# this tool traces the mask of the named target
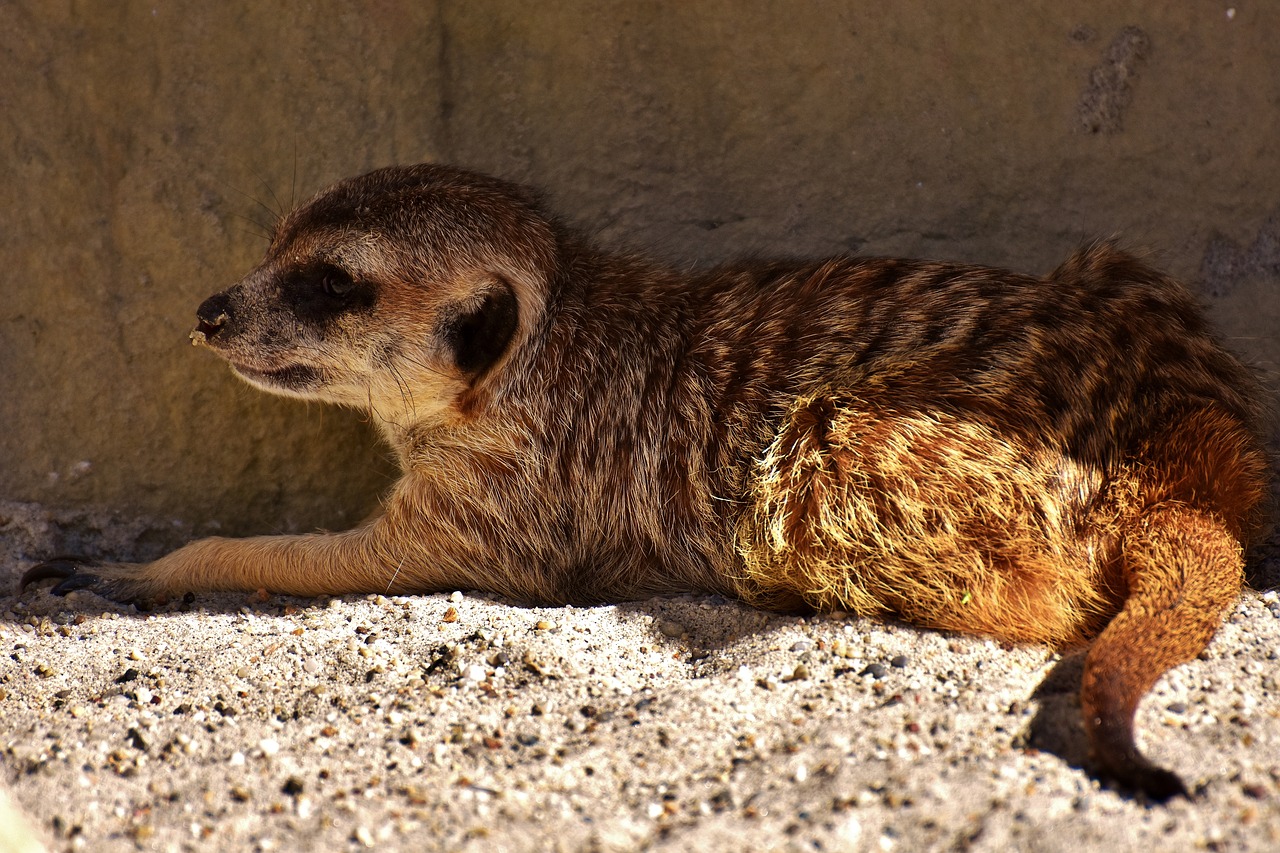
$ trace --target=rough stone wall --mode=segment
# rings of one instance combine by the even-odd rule
[[[246,271],[264,249],[263,227],[274,215],[337,178],[395,162],[450,161],[540,185],[561,212],[606,239],[686,262],[711,262],[739,253],[925,255],[1047,272],[1084,239],[1117,234],[1199,288],[1232,345],[1269,373],[1277,367],[1280,260],[1280,5],[1272,3],[1058,2],[743,3],[736,0],[524,3],[375,0],[353,4],[142,2],[103,4],[15,0],[0,5],[0,183],[8,200],[0,210],[0,499],[63,507],[103,507],[173,525],[173,538],[217,529],[237,533],[348,525],[367,511],[393,471],[371,430],[351,413],[273,398],[240,385],[216,359],[185,345],[196,304]]]

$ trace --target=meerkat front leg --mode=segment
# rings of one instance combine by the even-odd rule
[[[196,541],[151,563],[110,563],[60,557],[35,566],[24,575],[21,586],[48,579],[58,580],[52,591],[59,595],[83,588],[113,600],[128,602],[178,596],[188,592],[255,590],[302,596],[446,591],[461,588],[480,588],[518,595],[526,590],[505,588],[494,579],[512,576],[510,572],[485,572],[495,564],[493,555],[481,552],[475,537],[466,538],[428,517],[405,518],[394,505],[386,514],[358,528],[338,533],[256,537],[243,539],[210,538]]]
[[[52,592],[59,595],[83,588],[118,602],[139,601],[181,595],[187,592],[266,589],[270,591],[305,596],[384,590],[394,586],[396,565],[387,565],[380,555],[378,522],[366,527],[335,534],[322,533],[292,536],[264,536],[245,539],[208,538],[194,542],[151,563],[108,563],[61,557],[35,566],[22,577],[22,587],[44,579],[59,579]]]

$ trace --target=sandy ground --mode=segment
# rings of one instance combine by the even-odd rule
[[[1205,655],[1162,679],[1138,715],[1147,752],[1201,788],[1198,799],[1156,808],[1100,785],[1088,773],[1075,693],[1080,661],[1046,651],[847,618],[770,616],[718,598],[687,597],[590,608],[529,608],[475,594],[306,600],[272,596],[204,596],[147,613],[116,607],[82,592],[60,600],[36,589],[0,598],[0,769],[11,798],[49,850],[932,850],[1259,850],[1280,848],[1280,602],[1274,592],[1247,592]],[[35,555],[66,544],[85,523],[24,505],[0,504],[0,583],[8,591]],[[87,536],[103,548],[146,551],[144,527],[100,518]]]

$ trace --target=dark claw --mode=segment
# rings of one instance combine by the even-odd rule
[[[57,596],[64,596],[73,591],[96,586],[101,579],[91,573],[78,572],[71,575],[50,589],[50,593]]]
[[[63,596],[74,590],[90,587],[98,582],[98,578],[93,574],[80,571],[83,567],[97,565],[96,561],[86,558],[71,556],[59,556],[36,565],[24,573],[20,581],[19,590],[24,590],[33,583],[51,579],[59,581],[50,591],[54,595]]]

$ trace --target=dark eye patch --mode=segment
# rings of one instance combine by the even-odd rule
[[[343,268],[327,262],[320,262],[292,270],[282,281],[282,296],[300,320],[323,324],[341,315],[369,310],[375,301],[376,291],[373,285],[355,278]]]

